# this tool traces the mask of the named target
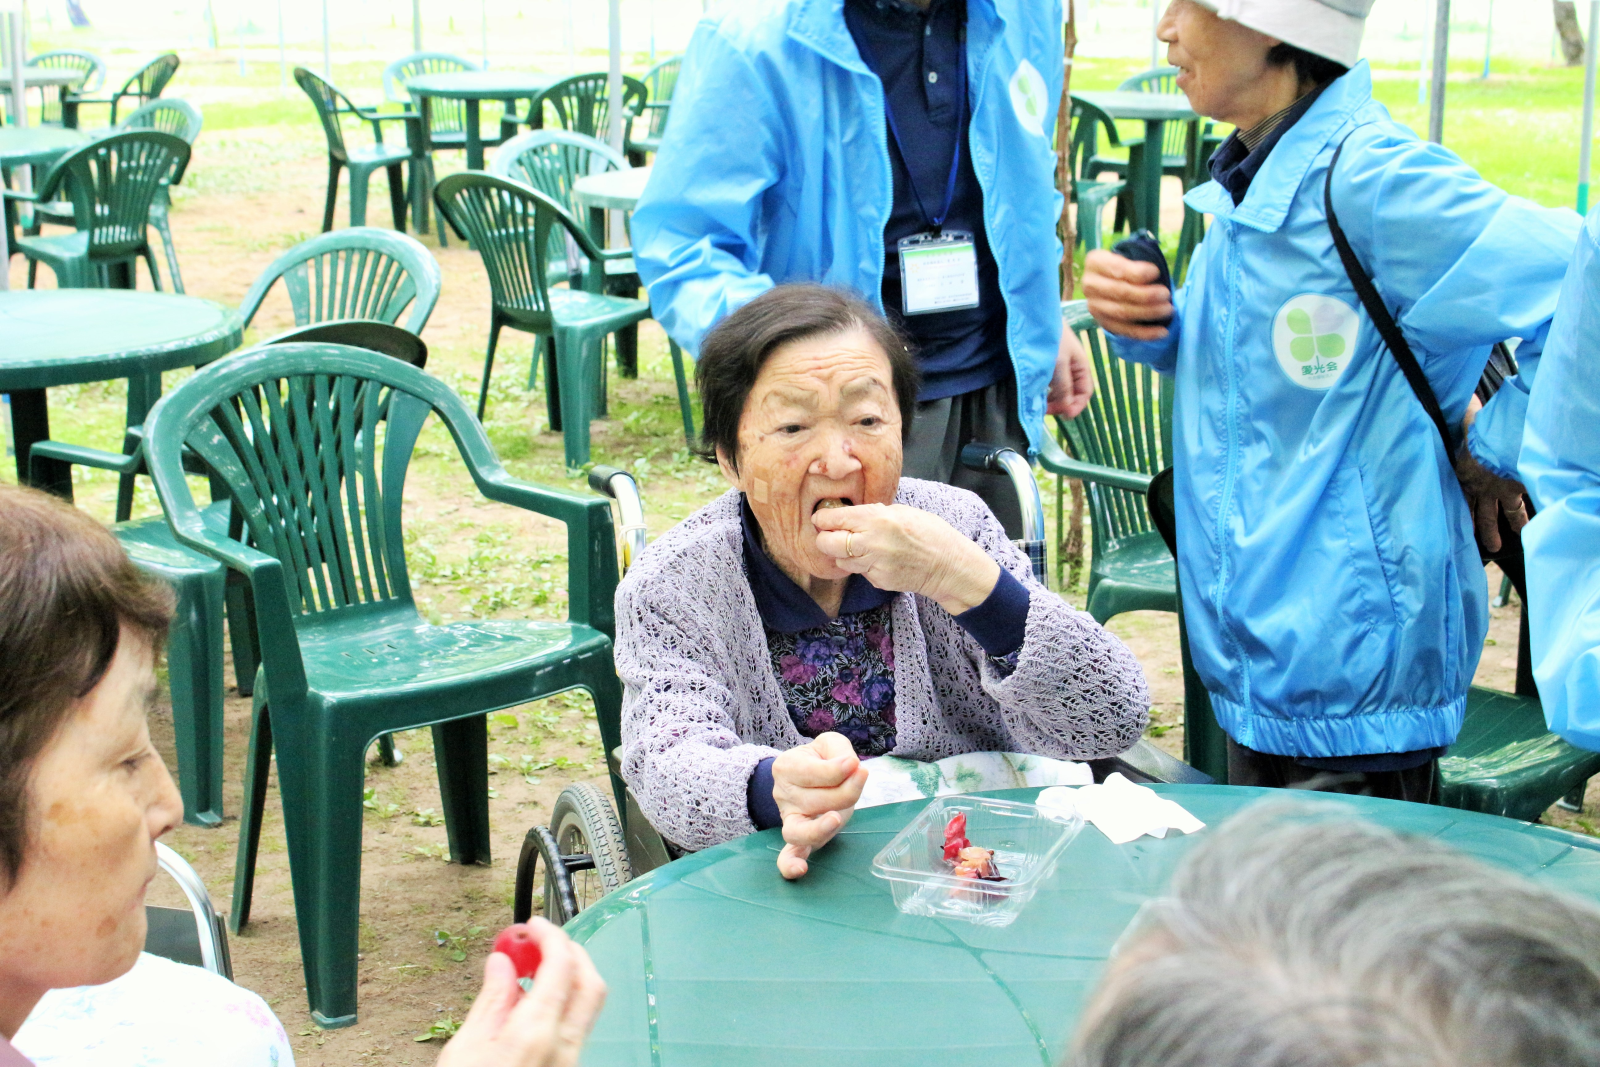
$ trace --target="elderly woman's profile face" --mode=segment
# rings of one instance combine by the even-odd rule
[[[1268,70],[1267,53],[1279,41],[1226,18],[1192,0],[1172,0],[1158,23],[1157,37],[1168,45],[1168,62],[1179,69],[1175,82],[1198,114],[1233,122],[1241,105],[1248,101]]]
[[[157,686],[150,644],[124,628],[113,660],[99,684],[79,700],[34,765],[28,789],[29,821],[22,869],[9,891],[0,891],[0,986],[31,986],[37,990],[103,983],[128,971],[142,949],[146,932],[144,893],[157,871],[154,841],[182,819],[182,802],[161,758],[151,744],[145,716]]]
[[[721,456],[722,468],[732,485],[744,492],[761,529],[767,553],[789,576],[838,580],[848,575],[817,548],[811,516],[819,507],[893,502],[902,465],[902,418],[895,395],[889,358],[867,331],[857,328],[795,340],[774,351],[763,366],[746,401],[739,425],[737,467]]]

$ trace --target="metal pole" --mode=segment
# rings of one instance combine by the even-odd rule
[[[1429,141],[1442,144],[1446,82],[1448,67],[1450,0],[1437,0],[1433,47],[1432,78],[1432,89],[1429,104]]]
[[[489,69],[489,55],[487,17],[487,0],[480,0],[481,25],[482,33],[482,65],[484,69]]]
[[[421,0],[412,0],[413,28],[413,52],[422,52],[422,33]]]
[[[280,87],[281,91],[287,91],[289,82],[286,58],[286,48],[284,22],[283,0],[278,0],[277,12],[278,16],[278,36],[280,67]]]
[[[1159,42],[1156,35],[1160,16],[1160,0],[1150,0],[1152,15],[1151,49],[1150,70],[1158,67],[1158,50]]]
[[[1419,64],[1417,91],[1417,103],[1419,107],[1428,104],[1429,38],[1425,27],[1420,35],[1421,49]]]
[[[1490,69],[1492,49],[1492,32],[1493,0],[1489,0],[1485,26],[1485,46],[1484,61],[1481,79],[1486,81],[1490,76]]]
[[[1590,0],[1589,11],[1589,30],[1586,45],[1586,66],[1582,126],[1580,150],[1577,210],[1586,216],[1589,206],[1591,154],[1594,131],[1594,113],[1597,61],[1600,49],[1600,0]]]
[[[623,105],[621,58],[621,23],[620,0],[609,0],[609,49],[608,110],[609,126],[607,139],[612,148],[620,152],[623,146]]]
[[[331,45],[329,11],[329,0],[323,0],[322,9],[323,37],[323,51],[324,55],[323,74],[324,79],[331,82]]]
[[[21,37],[21,12],[16,10],[3,11],[7,51],[6,62],[10,69],[12,79],[11,96],[13,123],[20,128],[27,126],[27,111],[25,95],[24,53]],[[9,272],[10,256],[8,227],[0,224],[0,292],[9,289]],[[26,189],[26,182],[22,180],[27,168],[19,168],[19,183]]]

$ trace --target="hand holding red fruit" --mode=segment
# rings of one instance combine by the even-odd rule
[[[507,927],[497,936],[493,948],[494,952],[503,953],[511,959],[519,979],[534,977],[542,960],[542,954],[535,932],[526,924],[518,923]]]

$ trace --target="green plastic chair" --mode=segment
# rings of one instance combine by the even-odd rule
[[[562,130],[538,130],[513,139],[500,148],[491,164],[490,173],[537,189],[566,207],[574,219],[582,220],[588,209],[573,198],[573,185],[580,177],[629,167],[628,161],[619,153],[594,137]],[[587,264],[562,230],[551,230],[547,282],[553,285],[565,281],[570,286],[580,286]],[[642,285],[631,255],[619,253],[604,262],[606,293],[617,296],[637,297]],[[693,417],[683,353],[677,343],[668,337],[686,443],[691,448],[695,442]],[[637,377],[637,327],[627,327],[617,334],[617,361],[623,377]]]
[[[647,301],[606,294],[605,261],[630,255],[629,250],[600,250],[560,203],[533,188],[489,174],[469,172],[446,177],[434,191],[439,211],[482,257],[492,291],[491,326],[478,405],[479,418],[483,416],[498,336],[506,325],[554,341],[546,359],[547,402],[551,426],[563,430],[566,466],[579,468],[590,460],[589,422],[604,393],[603,339],[650,316]],[[551,234],[564,230],[589,263],[584,288],[556,288],[549,286]],[[537,359],[529,372],[529,387],[533,386]]]
[[[129,99],[141,105],[159,97],[178,70],[181,61],[175,53],[166,53],[145,64],[108,98],[98,98],[69,92],[62,95],[62,124],[69,128],[78,128],[80,124],[80,107],[90,104],[109,104],[108,126],[116,126],[119,108]]]
[[[70,94],[87,94],[97,92],[103,87],[107,70],[105,62],[99,57],[86,51],[68,50],[56,50],[37,54],[27,61],[27,67],[71,70],[79,72],[81,76],[76,83],[63,87],[58,94],[43,92],[39,122],[43,125],[64,125],[63,99]]]
[[[1087,488],[1092,534],[1092,547],[1087,610],[1101,624],[1119,613],[1137,610],[1178,611],[1175,562],[1150,518],[1144,495],[1153,476],[1172,464],[1172,382],[1147,367],[1116,358],[1083,301],[1063,303],[1064,327],[1074,330],[1092,361],[1096,389],[1088,407],[1076,419],[1056,421],[1071,456],[1049,446],[1039,457],[1043,467],[1059,476],[1082,479]],[[1057,507],[1059,524],[1062,496],[1058,481]]]
[[[404,167],[410,164],[413,193],[420,193],[419,176],[423,167],[419,115],[410,111],[388,113],[358,107],[341,91],[307,68],[295,68],[294,79],[313,104],[327,141],[329,166],[329,176],[322,229],[325,233],[332,230],[341,169],[348,168],[350,175],[350,225],[365,226],[369,183],[372,172],[382,169],[387,173],[391,208],[395,230],[404,231],[407,206]],[[341,115],[354,115],[372,126],[375,142],[372,148],[351,148],[346,144]],[[399,148],[384,145],[382,123],[387,121],[405,122],[407,147]]]
[[[1083,176],[1087,163],[1096,153],[1101,131],[1106,135],[1108,145],[1119,145],[1115,124],[1104,111],[1092,103],[1073,97],[1071,143],[1069,147],[1068,173],[1074,175],[1074,198],[1077,205],[1077,237],[1085,252],[1103,248],[1102,219],[1105,205],[1122,193],[1126,185],[1125,181],[1100,182]]]
[[[570,77],[554,84],[535,97],[525,123],[535,130],[553,126],[604,140],[609,132],[610,103],[608,93],[608,73],[592,73]],[[644,110],[650,98],[649,91],[643,83],[633,77],[623,76],[623,128],[626,134],[632,123]],[[544,122],[547,111],[554,119],[553,123]]]
[[[232,915],[235,931],[248,919],[262,807],[275,748],[302,953],[312,1017],[323,1028],[355,1023],[364,752],[377,735],[396,730],[432,726],[451,856],[459,864],[489,862],[486,712],[585,687],[606,715],[619,714],[621,692],[612,661],[613,603],[617,576],[610,503],[516,480],[503,469],[480,424],[453,390],[424,372],[381,356],[336,345],[296,344],[257,349],[211,364],[174,389],[152,412],[148,451],[158,494],[179,540],[244,576],[252,589],[261,653]],[[430,626],[415,611],[403,550],[402,491],[414,444],[429,414],[447,427],[483,496],[561,521],[568,527],[570,618],[567,622],[497,621]],[[244,540],[217,536],[191,497],[182,461],[187,446],[224,480],[245,521]]]
[[[659,61],[648,71],[642,80],[647,90],[647,95],[644,113],[649,119],[645,134],[640,137],[628,137],[627,146],[631,156],[636,154],[635,165],[642,165],[644,154],[658,152],[666,129],[682,61],[681,56]]]
[[[409,306],[403,328],[420,335],[437,303],[442,283],[439,265],[425,246],[405,233],[369,227],[355,227],[320,235],[291,248],[265,269],[241,301],[240,312],[248,327],[268,293],[282,280],[298,327],[338,319],[371,319],[398,324]]]
[[[61,288],[135,288],[137,259],[145,259],[155,289],[161,288],[158,268],[146,232],[152,205],[169,180],[180,180],[190,157],[190,146],[180,138],[155,130],[131,130],[99,138],[62,156],[45,176],[36,194],[0,190],[3,197],[46,205],[60,198],[70,202],[73,233],[47,236],[36,232],[43,218],[36,218],[34,232],[16,238],[16,247],[29,261],[29,286],[33,286],[39,262],[51,267]]]

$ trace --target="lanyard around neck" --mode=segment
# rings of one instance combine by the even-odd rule
[[[954,151],[947,179],[943,206],[938,215],[930,218],[920,195],[894,115],[888,92],[884,93],[884,106],[888,127],[906,168],[907,180],[925,224],[935,233],[939,233],[952,205],[961,156],[961,148],[967,113],[967,100],[965,34],[964,28],[959,35],[957,74],[958,111]],[[867,36],[863,33],[858,45],[869,65],[882,81],[883,75]]]

